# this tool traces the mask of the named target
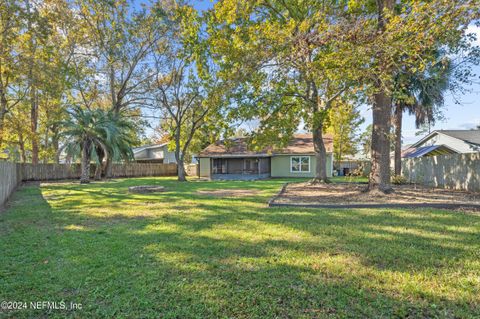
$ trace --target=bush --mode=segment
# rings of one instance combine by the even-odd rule
[[[391,177],[391,180],[392,184],[398,185],[407,184],[407,180],[406,177],[399,175],[395,175]]]

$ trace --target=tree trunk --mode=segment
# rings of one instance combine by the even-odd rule
[[[1,88],[0,89],[0,149],[2,146],[3,142],[4,128],[5,116],[7,112],[7,101],[5,97]]]
[[[177,164],[177,173],[178,181],[184,182],[187,181],[186,176],[185,168],[184,167],[184,155],[180,150],[180,143],[176,141],[175,157]]]
[[[60,161],[59,142],[58,133],[55,128],[55,130],[52,132],[54,133],[52,137],[52,145],[54,152],[54,162],[59,165]]]
[[[98,159],[98,163],[96,164],[94,180],[101,180],[102,176],[103,166],[104,153],[102,149],[100,148],[97,149]]]
[[[26,163],[27,159],[26,160],[25,144],[23,139],[23,135],[21,134],[18,135],[18,140],[20,152],[20,160],[22,163]]]
[[[315,128],[313,128],[313,141],[316,160],[315,178],[312,181],[312,183],[328,183],[330,182],[327,176],[327,158],[326,160],[327,155],[325,145],[323,139],[323,123],[317,123]]]
[[[39,153],[38,136],[37,132],[38,124],[38,102],[36,89],[32,88],[30,97],[31,101],[30,100],[31,108],[30,112],[31,118],[30,117],[31,124],[31,135],[32,155],[32,164],[37,165],[39,162]]]
[[[396,176],[400,176],[401,174],[401,164],[402,142],[402,124],[403,112],[402,108],[400,104],[397,104],[395,108],[394,119],[395,135],[395,139],[394,162],[394,171]]]
[[[90,149],[90,144],[88,141],[84,141],[82,147],[81,168],[81,172],[80,183],[82,184],[89,183],[90,181],[90,152],[89,147]]]
[[[390,183],[390,142],[389,138],[391,118],[391,100],[383,91],[374,95],[374,102],[372,110],[373,119],[372,142],[371,148],[372,164],[369,182],[369,190],[377,190],[385,193],[389,193],[393,190]]]
[[[31,5],[30,1],[26,1],[26,10],[29,15],[27,22],[27,33],[30,33],[29,42],[29,48],[30,54],[28,62],[28,80],[30,104],[30,127],[32,151],[32,164],[37,165],[39,161],[39,151],[37,131],[38,123],[38,99],[37,84],[34,78],[34,74],[35,54],[37,48],[37,44],[35,36],[35,30],[33,30],[32,22],[33,16],[31,9]]]
[[[45,151],[43,157],[43,163],[46,164],[48,163],[49,159],[48,151],[49,145],[49,130],[48,126],[45,130],[44,142],[44,146],[43,146]]]
[[[186,174],[184,166],[184,157],[185,153],[181,152],[180,133],[180,129],[179,124],[176,129],[174,139],[175,137],[175,153],[174,151],[176,161],[177,163],[177,180],[181,182],[185,182],[187,181],[186,176]]]
[[[186,174],[184,166],[184,160],[183,156],[179,156],[181,157],[177,160],[178,181],[184,182],[187,181],[186,176]]]
[[[368,189],[371,191],[380,191],[384,193],[389,193],[393,191],[390,179],[390,142],[389,137],[391,121],[391,100],[379,77],[377,80],[377,92],[374,96],[374,100],[372,110],[372,115],[373,121],[371,153],[372,159],[372,164]],[[387,19],[385,17],[385,10],[392,12],[395,4],[395,0],[377,0],[378,18],[378,37],[385,31]],[[376,58],[378,62],[382,73],[388,74],[388,65],[384,60],[382,52],[378,52]]]
[[[107,157],[105,165],[104,177],[107,179],[111,179],[112,177],[112,161],[111,156],[107,156]]]

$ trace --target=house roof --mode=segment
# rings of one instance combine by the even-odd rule
[[[153,149],[163,147],[169,143],[163,143],[161,144],[145,145],[146,146],[137,147],[132,149],[133,153],[135,154],[147,149]]]
[[[246,138],[238,138],[230,139],[227,143],[223,140],[210,145],[201,152],[199,153],[198,157],[212,157],[216,156],[225,157],[265,156],[289,154],[314,154],[314,148],[313,139],[311,134],[296,134],[288,145],[282,148],[267,147],[259,151],[254,151],[250,149]],[[333,138],[329,135],[327,135],[323,138],[327,152],[332,152],[333,148]]]
[[[437,132],[440,132],[444,134],[464,141],[471,144],[480,145],[480,130],[440,130]]]
[[[434,136],[439,134],[443,134],[463,141],[467,143],[475,145],[480,146],[480,130],[437,130],[432,132],[411,146],[415,147],[422,144]]]
[[[409,149],[402,152],[402,157],[405,158],[414,158],[426,156],[430,156],[450,154],[454,154],[459,153],[446,145],[430,145],[432,146],[428,146],[416,148],[409,148]]]

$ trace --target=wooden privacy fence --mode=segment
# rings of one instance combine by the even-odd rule
[[[427,186],[451,189],[472,191],[476,192],[480,191],[480,153],[472,153],[468,154],[459,154],[414,158],[406,159],[402,160],[402,174],[406,177],[409,182]]]
[[[36,165],[30,164],[17,164],[21,166],[22,176],[22,181],[42,181],[51,180],[74,179],[79,179],[81,174],[81,169],[80,164],[40,164]],[[173,176],[177,174],[177,164],[146,163],[126,163],[122,164],[112,164],[112,177],[116,178],[127,177],[169,176]],[[90,176],[94,177],[95,165],[91,165]]]
[[[112,169],[112,177],[136,177],[159,176],[173,176],[177,174],[177,164],[169,164],[147,163],[127,163],[125,164],[113,164]]]
[[[0,161],[0,209],[7,200],[21,181],[21,175],[18,169],[18,166],[14,163],[4,162]]]
[[[80,164],[73,164],[69,165],[65,164],[40,164],[36,165],[30,164],[17,164],[20,168],[22,176],[22,181],[41,181],[52,180],[71,179],[75,179],[80,178],[81,173]],[[92,169],[94,169],[94,165],[92,165]]]
[[[0,207],[4,204],[16,187],[23,181],[41,181],[58,180],[79,179],[81,174],[80,164],[40,164],[36,165],[30,164],[19,164],[0,161]],[[127,163],[123,164],[112,164],[112,177],[117,178],[128,177],[169,176],[173,176],[177,174],[177,164],[146,163]],[[94,177],[95,165],[91,165],[91,169],[90,176]]]

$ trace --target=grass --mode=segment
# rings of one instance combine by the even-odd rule
[[[143,178],[82,185],[72,183],[22,187],[14,196],[8,210],[0,214],[0,301],[60,301],[82,303],[82,309],[74,311],[25,309],[13,312],[0,312],[3,318],[63,317],[92,318],[476,318],[480,317],[480,216],[476,214],[433,210],[357,210],[269,209],[265,203],[286,181],[274,180],[251,182],[193,182],[180,184],[169,178]],[[232,189],[258,189],[258,195],[241,198],[223,198],[197,194],[199,190]],[[128,194],[126,187],[143,184],[166,185],[168,192],[155,194]]]

